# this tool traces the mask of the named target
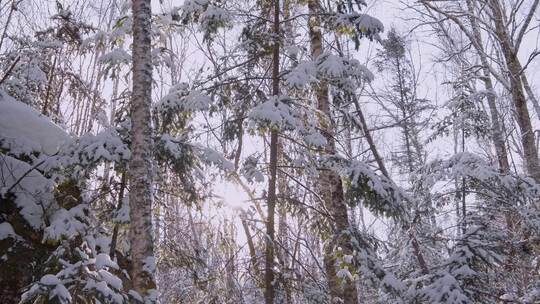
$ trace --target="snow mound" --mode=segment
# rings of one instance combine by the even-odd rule
[[[2,222],[4,223],[0,223],[0,240],[3,240],[7,238],[17,238],[19,237],[15,232],[12,226],[12,225],[7,222]]]
[[[36,151],[51,155],[55,153],[66,143],[70,140],[69,136],[64,130],[31,107],[23,103],[16,100],[5,93],[0,91],[0,142],[13,152],[25,153],[27,154],[31,152]]]
[[[104,253],[100,253],[96,256],[95,261],[95,266],[97,270],[100,270],[106,267],[109,267],[115,269],[119,269],[119,267],[116,262],[112,261],[109,255]]]

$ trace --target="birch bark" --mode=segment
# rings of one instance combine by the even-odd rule
[[[151,119],[150,115],[152,76],[151,47],[151,0],[132,0],[133,22],[133,45],[132,49],[133,67],[132,72],[133,82],[131,106],[131,157],[129,163],[129,183],[130,225],[129,236],[132,265],[130,273],[133,285],[133,289],[145,298],[145,302],[154,302],[150,295],[155,286],[153,275],[154,262],[151,213],[152,209],[152,186]]]
[[[320,190],[320,197],[322,198],[324,206],[330,214],[331,232],[334,236],[331,241],[327,243],[324,249],[323,258],[324,266],[327,277],[328,285],[330,291],[331,303],[357,304],[358,300],[358,296],[355,282],[352,280],[347,280],[342,283],[338,277],[336,271],[336,260],[333,248],[337,245],[343,249],[343,254],[352,255],[352,248],[349,237],[345,236],[350,227],[347,208],[344,198],[343,187],[341,179],[336,173],[328,170],[324,170],[319,173],[317,184]],[[314,88],[317,102],[317,109],[326,115],[325,120],[320,126],[327,143],[324,148],[324,154],[328,155],[332,155],[336,153],[332,120],[328,95],[328,84],[322,81]],[[309,17],[309,33],[311,48],[311,53],[313,61],[323,53],[322,37],[319,6],[316,0],[308,0]]]

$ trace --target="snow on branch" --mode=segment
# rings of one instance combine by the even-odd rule
[[[330,84],[336,87],[344,90],[348,92],[353,92],[364,83],[374,81],[374,74],[364,65],[357,60],[333,54],[322,54],[313,61],[305,61],[301,62],[294,67],[284,77],[285,83],[289,88],[303,89],[306,85],[322,81],[326,81]]]
[[[158,111],[161,114],[186,112],[203,111],[208,109],[212,101],[210,97],[197,90],[190,90],[188,85],[185,83],[180,83],[170,89],[168,94],[164,96],[161,100],[154,105],[154,109]]]
[[[374,213],[404,219],[408,218],[407,210],[405,205],[407,200],[411,200],[404,191],[391,180],[381,175],[377,174],[365,163],[357,161],[350,161],[337,156],[330,156],[322,159],[321,162],[322,166],[334,171],[341,175],[345,180],[345,184],[347,187],[347,195],[352,202],[356,202],[360,201]]]

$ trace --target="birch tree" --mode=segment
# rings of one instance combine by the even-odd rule
[[[152,84],[151,29],[151,5],[150,0],[136,0],[132,2],[133,22],[133,50],[132,97],[130,109],[131,119],[131,157],[129,163],[129,179],[130,231],[129,235],[132,266],[130,273],[133,280],[133,288],[142,297],[151,302],[156,301],[155,286],[154,280],[155,260],[153,251],[152,222],[152,203],[153,199],[152,186],[152,133],[150,113]]]
[[[320,172],[316,183],[320,190],[320,196],[325,207],[328,211],[330,216],[329,222],[331,237],[323,250],[323,258],[330,295],[330,302],[343,301],[343,303],[357,303],[358,299],[356,287],[354,280],[345,279],[345,283],[341,283],[341,279],[337,275],[335,254],[334,249],[339,246],[343,249],[343,255],[352,255],[351,239],[346,235],[350,228],[349,219],[345,202],[341,178],[334,172],[328,170]],[[336,154],[335,139],[334,131],[335,125],[332,115],[330,106],[328,84],[323,80],[314,86],[317,109],[324,115],[321,120],[321,129],[326,141],[324,148],[324,154],[331,156]],[[323,38],[320,18],[321,10],[317,1],[311,0],[308,1],[309,19],[309,31],[311,54],[312,60],[318,60],[323,54]]]

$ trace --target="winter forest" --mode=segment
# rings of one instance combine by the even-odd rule
[[[0,303],[111,303],[232,304],[540,303],[540,0],[0,0]]]

